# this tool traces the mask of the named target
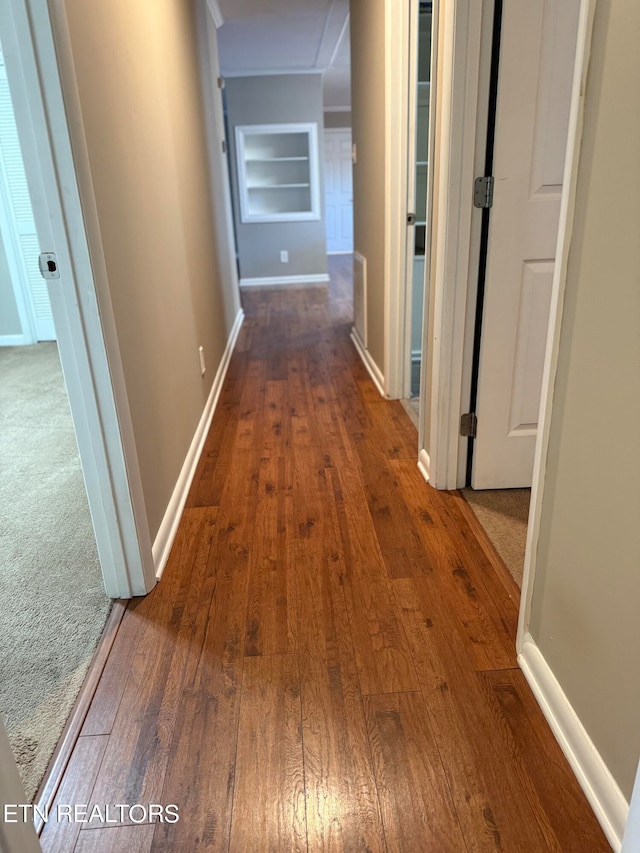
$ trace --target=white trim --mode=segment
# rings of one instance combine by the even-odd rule
[[[137,458],[98,225],[64,5],[43,0],[15,0],[0,5],[0,27],[8,73],[11,77],[16,117],[41,249],[56,251],[61,278],[48,283],[61,361],[69,398],[106,591],[114,598],[146,594],[155,584],[150,539]],[[63,98],[61,77],[65,84]]]
[[[430,343],[432,348],[422,380],[421,399],[431,403],[422,407],[431,413],[428,427],[432,485],[439,489],[455,489],[458,484],[459,419],[463,404],[461,399],[472,214],[474,209],[472,204],[482,25],[482,4],[472,0],[456,0],[439,7],[437,51],[441,73],[435,82],[437,109],[440,116],[440,129],[436,156],[433,160],[439,191],[434,200],[430,271],[431,275],[429,326],[425,331],[424,347]],[[423,445],[428,425],[424,424],[419,443]]]
[[[294,286],[298,285],[327,283],[331,280],[328,274],[311,274],[307,275],[299,275],[247,278],[240,278],[240,287],[275,286]]]
[[[156,578],[160,580],[169,556],[182,515],[187,497],[218,402],[230,361],[245,314],[240,310],[237,315],[229,337],[206,403],[162,521],[153,544],[153,556]]]
[[[329,256],[348,255],[352,255],[354,254],[354,250],[348,250],[344,251],[328,251],[327,254]]]
[[[569,701],[544,657],[530,635],[525,635],[518,662],[555,736],[614,851],[620,851],[623,833],[629,809],[625,798]]]
[[[206,0],[206,4],[216,29],[218,29],[222,27],[224,23],[224,18],[221,11],[219,6],[217,0]]]
[[[323,113],[331,113],[352,112],[352,106],[334,106],[336,107],[328,106],[323,106]]]
[[[408,146],[409,66],[407,59],[407,46],[409,42],[409,10],[415,6],[415,0],[385,0],[385,126],[385,228],[384,240],[385,252],[384,289],[384,361],[385,395],[395,399],[403,398],[406,349],[405,309],[407,294],[406,258],[407,254],[407,193],[409,164],[407,157]]]
[[[418,81],[420,20],[419,0],[410,0],[410,16],[407,33],[408,39],[407,110],[407,121],[406,158],[407,162],[405,211],[416,211],[417,165],[417,119],[419,80]],[[415,284],[415,252],[416,224],[409,225],[405,224],[406,237],[404,242],[405,258],[403,294],[398,294],[404,301],[397,308],[403,312],[403,325],[397,329],[398,339],[398,356],[401,348],[403,353],[401,385],[401,397],[406,400],[412,396],[411,344],[412,336],[413,292]],[[426,256],[422,262],[423,274],[423,287],[426,280]],[[430,142],[428,138],[427,158],[430,159]],[[431,18],[433,23],[433,10]]]
[[[16,334],[13,335],[4,335],[0,336],[0,347],[22,346],[36,343],[30,339],[26,335]]]
[[[577,178],[580,155],[583,121],[584,99],[591,44],[591,37],[596,0],[581,0],[574,75],[558,234],[551,300],[549,324],[542,384],[538,434],[535,452],[530,511],[526,545],[517,638],[518,651],[528,634],[544,493],[554,391],[557,369],[568,259],[573,226]]]
[[[426,450],[422,448],[419,453],[418,461],[417,465],[420,472],[426,481],[430,483],[430,473],[431,463],[429,455]]]
[[[636,853],[640,848],[640,762],[639,762],[637,771],[629,809],[629,813],[626,824],[622,847],[622,853]]]
[[[384,377],[382,373],[369,352],[364,345],[360,336],[356,328],[352,327],[350,336],[359,355],[372,380],[381,396],[385,397],[385,386]]]
[[[342,41],[349,28],[350,16],[350,12],[348,9],[338,38],[335,44],[329,63],[324,70],[329,70],[333,66]],[[332,9],[335,3],[335,0],[332,4]],[[329,15],[328,14],[327,20],[328,22]],[[318,54],[319,56],[320,50],[319,48]]]

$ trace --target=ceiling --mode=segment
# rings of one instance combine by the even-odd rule
[[[217,0],[225,24],[218,30],[221,72],[225,76],[243,76],[282,73],[323,73],[325,107],[350,107],[350,67],[349,0]]]

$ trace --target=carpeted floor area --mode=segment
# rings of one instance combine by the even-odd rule
[[[463,489],[463,494],[517,584],[521,589],[525,554],[530,497],[531,489],[519,489],[476,491],[469,489]]]
[[[45,343],[27,347],[0,348],[0,629],[0,708],[29,799],[33,799],[82,683],[112,604],[104,591],[70,412],[55,343]]]

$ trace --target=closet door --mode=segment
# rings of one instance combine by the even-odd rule
[[[10,268],[16,272],[13,283],[14,290],[19,288],[18,301],[26,304],[32,330],[23,329],[24,335],[40,341],[55,340],[56,336],[46,283],[38,270],[39,246],[9,88],[2,53],[0,48],[0,228],[6,254],[11,256]]]

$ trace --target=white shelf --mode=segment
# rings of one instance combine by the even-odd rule
[[[312,185],[309,183],[291,183],[287,184],[283,183],[284,184],[274,184],[248,185],[247,187],[248,191],[261,190],[267,190],[272,189],[277,190],[282,189],[303,188],[307,188]]]
[[[240,126],[235,128],[241,222],[245,223],[311,220],[320,218],[320,206],[317,129],[317,124],[268,125]]]
[[[246,164],[289,162],[307,162],[310,158],[307,156],[286,156],[282,157],[249,157],[245,160]]]

